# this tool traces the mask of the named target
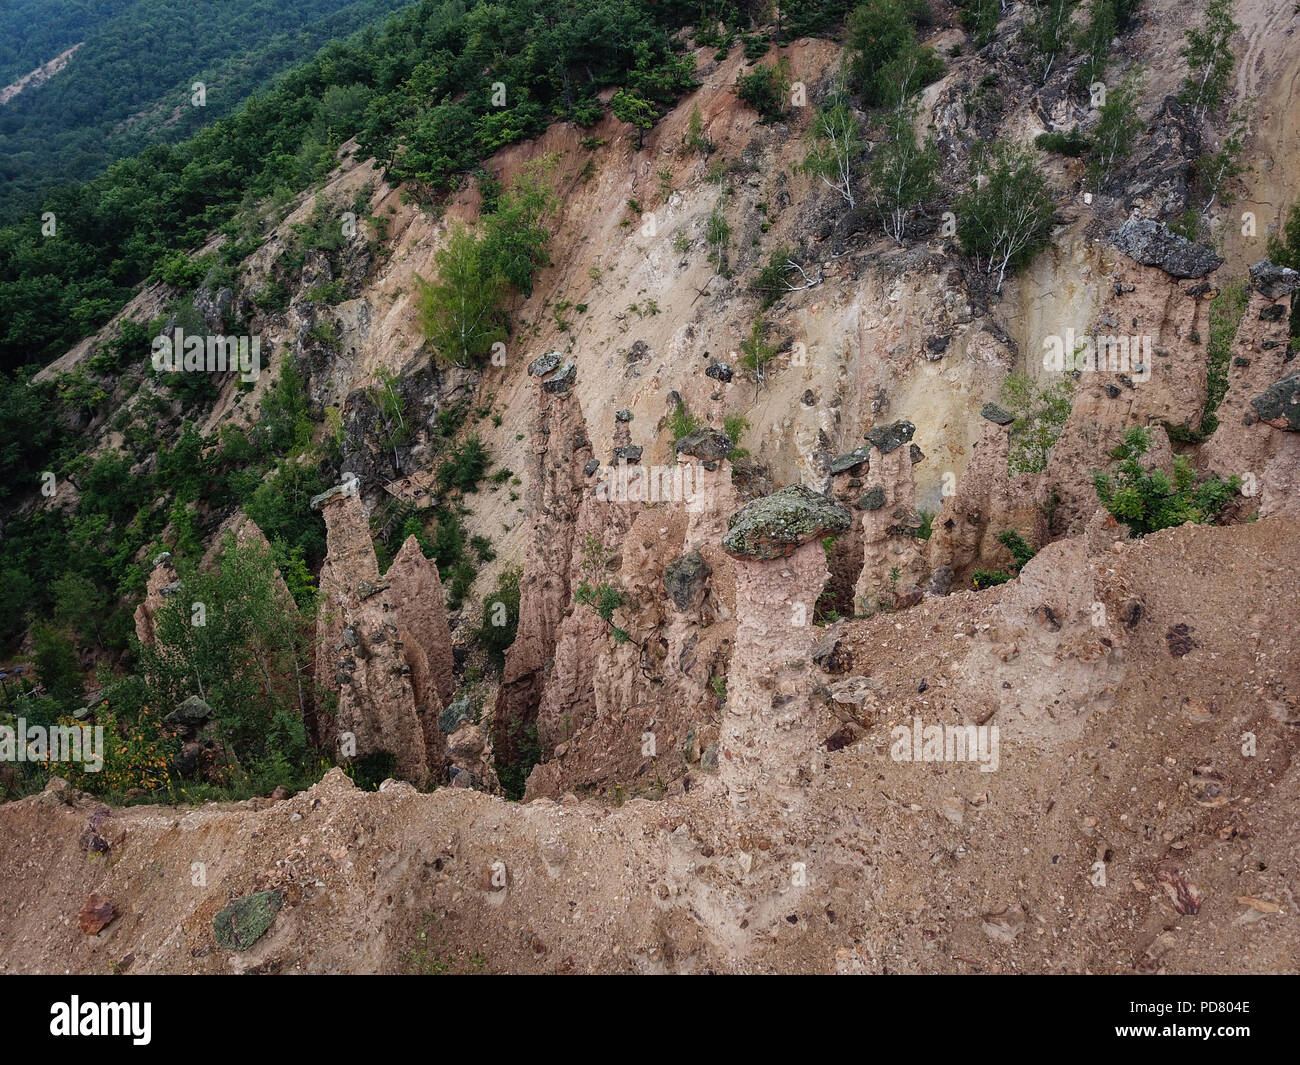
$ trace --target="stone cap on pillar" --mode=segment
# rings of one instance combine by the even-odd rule
[[[313,497],[309,503],[311,510],[319,510],[331,503],[350,497],[359,496],[359,480],[354,476],[350,476],[341,483]]]
[[[732,557],[765,560],[787,557],[806,543],[846,531],[852,523],[851,511],[831,499],[800,485],[784,488],[748,503],[728,519],[729,532],[722,539],[722,546]]]

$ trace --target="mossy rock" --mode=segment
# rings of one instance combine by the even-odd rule
[[[213,925],[216,942],[224,949],[232,951],[245,951],[260,939],[270,927],[283,904],[283,894],[278,890],[269,890],[236,899],[214,916]]]
[[[849,509],[801,485],[788,487],[750,502],[728,519],[729,530],[721,544],[733,557],[763,559],[785,558],[807,542],[846,531],[853,521]]]
[[[439,731],[448,736],[457,729],[461,724],[470,719],[474,709],[474,704],[471,696],[464,696],[450,703],[440,714],[438,722]]]

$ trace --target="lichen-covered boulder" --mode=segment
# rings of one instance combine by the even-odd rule
[[[863,445],[847,453],[836,456],[831,460],[829,471],[831,475],[835,475],[852,470],[869,461],[870,449],[869,445]]]
[[[197,695],[191,695],[182,702],[172,711],[164,717],[163,724],[171,726],[192,727],[201,726],[212,714],[212,707]]]
[[[332,487],[313,497],[309,502],[310,509],[319,510],[325,505],[335,500],[357,495],[359,490],[359,481],[354,477],[349,477],[340,484]]]
[[[1281,379],[1250,401],[1251,405],[1261,419],[1287,431],[1300,431],[1300,372],[1295,372]]]
[[[1278,300],[1300,288],[1300,273],[1292,269],[1274,264],[1266,259],[1254,264],[1250,268],[1250,274],[1253,287],[1268,299]]]
[[[873,511],[882,509],[886,502],[886,494],[883,485],[875,485],[861,495],[857,505],[858,509],[866,511]]]
[[[728,553],[737,558],[772,559],[790,556],[802,545],[816,539],[845,532],[853,522],[849,509],[801,485],[788,487],[748,503],[728,519],[728,531],[721,544]]]
[[[224,949],[234,951],[246,950],[265,934],[270,927],[283,904],[283,896],[279,890],[269,890],[236,899],[214,916],[213,925],[216,942]]]
[[[568,392],[576,382],[577,372],[576,365],[572,362],[566,362],[553,376],[543,382],[542,388],[544,392],[554,394]]]
[[[532,376],[543,377],[551,373],[559,367],[561,359],[559,352],[549,352],[537,357],[529,364],[527,372]]]
[[[982,417],[999,425],[1005,426],[1015,421],[1015,416],[996,404],[990,402],[984,404],[981,410]]]
[[[909,421],[901,420],[888,424],[876,427],[866,433],[866,439],[883,454],[888,454],[911,441],[915,430],[915,425]]]
[[[440,714],[438,724],[439,730],[445,735],[449,735],[458,729],[461,724],[470,719],[474,708],[472,696],[463,696],[450,703]]]

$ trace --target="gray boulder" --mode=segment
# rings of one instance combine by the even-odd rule
[[[716,462],[726,457],[734,448],[734,443],[728,435],[714,428],[705,426],[694,431],[678,439],[673,446],[677,453],[689,455],[703,460]]]
[[[539,356],[530,363],[527,371],[530,376],[544,377],[556,370],[560,364],[560,354],[556,352],[550,352]]]
[[[568,392],[576,382],[577,371],[576,366],[573,362],[566,362],[553,376],[544,381],[542,387],[544,392],[554,394]]]
[[[981,416],[999,425],[1004,426],[1012,423],[1015,419],[1014,415],[997,405],[991,402],[983,405],[981,412]]]
[[[1261,420],[1275,423],[1282,422],[1278,427],[1291,432],[1300,431],[1300,370],[1279,380],[1250,402]]]
[[[836,456],[831,461],[829,469],[830,474],[834,475],[854,469],[868,462],[870,451],[869,446],[863,445],[850,452]]]
[[[1292,269],[1274,264],[1268,260],[1262,260],[1250,267],[1250,274],[1253,287],[1268,299],[1277,300],[1295,291],[1300,285],[1300,273]]]
[[[200,726],[212,716],[212,708],[200,697],[192,695],[179,704],[174,710],[165,716],[163,723],[170,726],[195,727]]]
[[[1148,219],[1131,219],[1118,229],[1112,238],[1114,246],[1141,264],[1158,267],[1175,278],[1199,278],[1222,265],[1223,260],[1210,249],[1175,234],[1163,223]]]

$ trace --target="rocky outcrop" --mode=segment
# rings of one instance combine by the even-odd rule
[[[670,562],[664,572],[664,587],[669,599],[678,611],[697,609],[704,597],[711,569],[698,550],[692,550]]]
[[[653,501],[635,485],[653,472],[636,466],[627,470],[629,492],[620,492],[618,476],[602,478],[582,499],[570,567],[571,581],[611,585],[622,599],[613,621],[629,634],[626,643],[615,640],[609,627],[589,604],[575,604],[559,626],[552,669],[538,710],[537,729],[544,760],[529,776],[526,798],[561,795],[567,790],[598,793],[618,801],[631,797],[660,798],[683,789],[717,739],[715,686],[725,676],[734,630],[734,562],[717,546],[736,495],[730,481],[730,440],[717,430],[704,429],[676,443],[679,465]]]
[[[323,690],[337,694],[337,708],[332,725],[324,722],[329,746],[348,759],[388,753],[395,759],[397,775],[418,784],[441,783],[445,742],[437,723],[446,693],[450,695],[450,639],[436,567],[422,556],[414,537],[409,538],[382,582],[365,512],[352,480],[312,501],[324,514],[327,531],[327,553],[320,580],[322,604],[317,630],[317,679]]]
[[[1113,236],[1112,243],[1131,258],[1144,265],[1156,267],[1173,277],[1183,279],[1199,278],[1222,265],[1223,260],[1210,249],[1173,233],[1164,223],[1142,218],[1132,218],[1125,222]]]
[[[546,388],[548,380],[560,368],[559,354],[551,353],[536,358],[527,370],[537,381],[531,437],[527,500],[530,532],[520,587],[520,608],[515,641],[507,651],[491,725],[493,746],[498,772],[527,758],[528,732],[535,730],[563,619],[572,609],[571,575],[580,513],[587,476],[583,470],[594,457],[579,400],[571,388],[576,369],[565,388]],[[580,678],[573,680],[576,687],[586,687]]]
[[[1250,401],[1250,405],[1261,420],[1278,429],[1291,432],[1300,431],[1300,373],[1293,373],[1278,381]]]
[[[179,591],[179,579],[172,563],[170,552],[162,552],[153,559],[148,579],[145,598],[134,612],[134,624],[137,637],[142,645],[152,644],[155,639],[155,614],[162,609],[167,599]]]
[[[1238,476],[1243,479],[1243,511],[1258,509],[1261,514],[1300,513],[1295,490],[1300,487],[1300,442],[1291,433],[1300,421],[1295,400],[1297,376],[1289,349],[1289,313],[1300,275],[1264,260],[1251,267],[1251,296],[1239,322],[1227,368],[1228,388],[1215,413],[1219,424],[1199,455],[1200,467],[1223,477]]]
[[[832,543],[828,555],[830,574],[821,606],[822,610],[832,610],[841,617],[851,617],[855,612],[855,591],[863,563],[862,524],[855,518],[847,530],[836,537]],[[867,444],[833,458],[829,467],[831,497],[856,515],[866,484],[871,446]]]
[[[813,623],[815,607],[829,572],[821,537],[845,532],[853,518],[845,507],[798,485],[748,503],[728,520],[730,530],[722,544],[735,561],[737,625],[736,644],[727,678],[719,767],[731,805],[745,811],[760,802],[776,802],[801,780],[784,759],[773,756],[782,745],[814,747],[815,718],[809,712],[808,660],[821,634]]]
[[[922,522],[915,506],[915,484],[913,470],[916,452],[911,442],[915,429],[911,422],[900,421],[875,428],[866,435],[873,448],[866,481],[866,490],[860,500],[863,564],[855,589],[855,612],[868,612],[883,605],[892,605],[893,596],[917,587],[925,575],[923,544],[916,536]]]
[[[450,703],[455,685],[451,639],[445,607],[445,596],[435,561],[425,557],[415,536],[408,536],[383,578],[387,584],[399,626],[423,650],[428,662],[429,676],[416,684],[417,702],[432,704],[435,698],[440,708]]]

